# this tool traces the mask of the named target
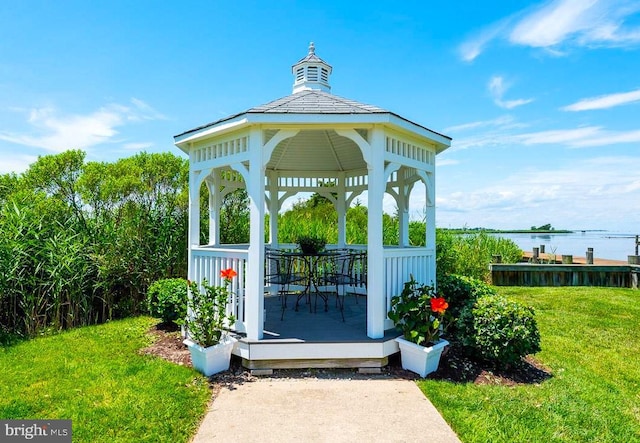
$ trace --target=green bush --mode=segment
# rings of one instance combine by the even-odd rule
[[[540,335],[532,308],[500,296],[486,295],[478,298],[476,302],[464,308],[459,321],[461,328],[461,341],[466,350],[473,356],[492,363],[500,367],[504,367],[520,362],[522,357],[540,351]]]
[[[315,253],[322,252],[326,246],[327,240],[325,236],[319,235],[318,236],[311,234],[307,235],[302,235],[297,238],[297,242],[302,252],[307,253]]]
[[[459,317],[464,307],[475,302],[480,297],[486,295],[496,295],[495,289],[480,280],[470,277],[452,274],[443,276],[438,279],[438,293],[446,299],[449,304],[449,314],[455,319]]]
[[[503,263],[515,263],[521,260],[523,251],[511,240],[495,236],[483,231],[459,233],[438,229],[436,237],[436,257],[438,278],[447,274],[457,274],[472,277],[486,281],[490,279],[489,265],[493,255],[501,255]]]
[[[150,286],[147,295],[147,301],[150,314],[155,317],[161,318],[163,322],[167,323],[174,322],[179,319],[185,319],[187,312],[187,280],[179,278],[162,279],[155,282]]]

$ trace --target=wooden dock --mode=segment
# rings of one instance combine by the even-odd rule
[[[555,263],[557,264],[562,263],[562,255],[558,254],[540,253],[539,256],[539,260],[543,263],[548,263],[550,264]],[[626,265],[629,264],[625,261],[607,259],[597,258],[594,257],[593,264],[596,265]],[[523,251],[523,262],[531,262],[533,259],[533,252],[529,251]],[[587,257],[579,257],[573,256],[572,264],[587,264]]]
[[[588,248],[587,254],[590,258],[568,255],[554,254],[539,252],[541,248],[533,248],[533,251],[523,251],[523,256],[520,263],[512,264],[502,264],[500,256],[493,256],[493,262],[490,266],[492,284],[499,286],[591,286],[639,288],[640,272],[640,257],[636,248],[636,256],[628,256],[628,262],[624,261],[598,258],[594,257],[592,248]]]

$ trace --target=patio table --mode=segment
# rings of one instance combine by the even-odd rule
[[[300,258],[304,264],[304,271],[307,273],[306,286],[302,293],[298,295],[295,306],[295,310],[298,311],[298,306],[301,299],[306,297],[311,312],[317,312],[317,303],[318,295],[324,301],[325,307],[325,313],[328,309],[328,295],[319,290],[324,273],[325,267],[327,263],[327,259],[338,256],[341,252],[332,250],[328,251],[314,253],[300,252],[284,252],[283,255],[295,258]],[[315,294],[315,302],[312,310],[311,302],[312,286]]]

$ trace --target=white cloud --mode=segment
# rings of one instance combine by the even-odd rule
[[[511,109],[531,102],[535,99],[526,99],[504,100],[503,97],[506,92],[511,86],[510,84],[506,83],[502,76],[494,76],[489,80],[488,89],[493,99],[494,103],[500,107],[507,109]]]
[[[37,161],[37,156],[31,155],[18,154],[14,152],[0,152],[0,156],[2,157],[2,161],[0,163],[0,174],[4,174],[13,172],[18,173],[26,171],[31,164]]]
[[[541,131],[517,135],[513,137],[513,140],[517,140],[526,145],[539,144],[559,144],[572,145],[600,135],[602,132],[602,127],[583,127],[574,129]]]
[[[637,46],[640,42],[640,27],[625,26],[625,20],[640,11],[640,4],[633,0],[608,1],[604,0],[552,0],[544,3],[540,6],[530,10],[524,10],[491,25],[466,41],[459,48],[461,58],[466,61],[471,61],[481,54],[491,41],[500,38],[505,39],[512,44],[544,49],[551,54],[557,56],[567,54],[562,46],[613,47]]]
[[[632,131],[602,131],[597,136],[574,141],[569,145],[575,147],[590,147],[605,146],[615,144],[640,143],[640,130],[634,130]]]
[[[640,89],[623,93],[617,93],[595,97],[587,98],[562,108],[560,109],[567,111],[580,111],[602,109],[607,109],[613,107],[640,101]]]
[[[515,122],[515,120],[512,116],[508,115],[504,115],[491,120],[486,120],[467,123],[457,125],[449,127],[444,129],[444,132],[459,132],[486,127],[499,127],[503,129],[512,127],[525,126]]]
[[[503,100],[496,101],[496,104],[501,107],[508,109],[512,109],[519,106],[527,104],[533,101],[535,99],[517,99],[515,100],[511,100],[501,101]]]
[[[449,166],[459,164],[459,162],[458,160],[450,159],[446,159],[440,160],[439,158],[436,162],[436,164],[438,167],[445,166]]]
[[[554,226],[572,228],[583,226],[588,228],[611,229],[635,225],[640,221],[635,207],[628,202],[637,200],[640,183],[636,172],[640,167],[640,157],[602,157],[583,160],[567,166],[548,167],[543,170],[533,169],[519,170],[502,179],[493,176],[484,187],[475,186],[471,189],[446,193],[446,176],[439,177],[439,187],[437,199],[438,225],[455,227],[467,225],[473,227],[479,226],[501,228],[527,228],[533,224],[550,223]]]
[[[457,132],[461,132],[473,130],[474,135],[453,138],[452,147],[445,151],[448,153],[464,149],[475,147],[496,146],[505,145],[513,143],[513,130],[527,128],[530,125],[516,121],[511,115],[507,115],[491,120],[473,122],[459,125],[449,128],[450,131]]]
[[[640,142],[640,130],[622,131],[616,131],[606,130],[598,126],[589,126],[575,129],[542,131],[517,135],[512,137],[512,141],[520,142],[526,145],[545,144],[561,144],[571,147],[590,147],[605,146],[617,144]]]
[[[127,143],[123,145],[123,149],[127,150],[136,151],[140,151],[148,149],[152,147],[154,143],[148,142],[141,142],[139,143]]]
[[[599,19],[595,14],[599,0],[560,0],[550,2],[544,6],[521,20],[512,30],[509,35],[509,40],[513,43],[535,47],[551,47],[557,45],[575,33],[587,30]]]
[[[492,25],[481,31],[476,35],[466,41],[460,46],[459,51],[461,57],[464,61],[471,62],[484,50],[485,46],[500,35],[507,27],[511,19],[507,18]]]
[[[547,130],[516,134],[504,129],[492,130],[479,133],[473,136],[454,139],[452,146],[448,151],[492,146],[537,145],[546,145],[555,144],[572,148],[603,147],[617,144],[634,143],[640,142],[640,130],[618,131],[604,129],[600,126],[587,126],[578,128]]]
[[[164,117],[143,101],[133,98],[130,105],[110,104],[85,115],[62,114],[57,110],[51,107],[31,109],[27,120],[32,129],[29,133],[16,133],[4,131],[0,131],[0,140],[2,140],[21,145],[42,148],[52,152],[61,152],[68,149],[76,148],[85,149],[91,146],[111,141],[118,133],[117,128],[125,125],[129,122],[135,122],[143,120],[156,120]]]
[[[131,98],[131,103],[137,108],[138,112],[130,115],[132,115],[139,119],[146,120],[167,120],[167,117],[142,100],[138,99],[134,97],[135,98]]]
[[[492,146],[508,145],[512,137],[511,135],[494,131],[490,131],[473,136],[461,138],[457,138],[453,140],[452,145],[446,152],[452,152],[465,149]]]

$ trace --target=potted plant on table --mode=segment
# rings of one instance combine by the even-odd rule
[[[229,289],[233,277],[237,275],[235,270],[229,268],[220,272],[224,282],[223,286],[212,286],[204,279],[201,285],[194,282],[188,281],[189,295],[187,302],[188,313],[184,322],[186,329],[187,337],[184,342],[190,350],[193,367],[207,376],[229,369],[232,348],[236,341],[229,333],[228,329],[235,321],[235,317],[226,310],[232,294]]]
[[[324,236],[318,235],[304,235],[299,237],[298,237],[297,241],[301,251],[306,254],[316,254],[323,251],[326,245],[327,240]]]
[[[410,281],[406,282],[402,293],[391,298],[391,310],[388,314],[389,317],[403,333],[403,337],[396,338],[401,352],[402,367],[417,373],[422,377],[437,370],[442,352],[449,342],[441,337],[445,329],[443,321],[448,305],[444,297],[438,297],[433,287],[419,283],[411,276]]]

